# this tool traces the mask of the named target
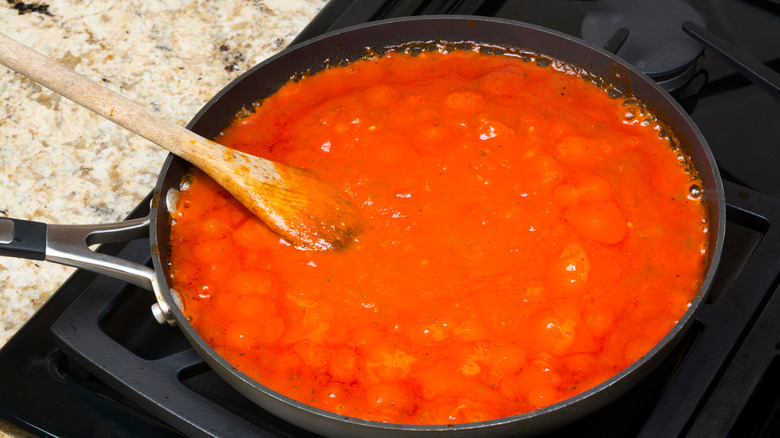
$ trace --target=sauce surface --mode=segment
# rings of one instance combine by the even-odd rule
[[[707,219],[702,201],[692,194],[700,184],[649,115],[633,102],[614,97],[566,68],[527,57],[441,50],[412,55],[393,52],[323,71],[288,84],[228,126],[216,140],[231,147],[309,170],[340,188],[361,213],[365,230],[349,247],[337,252],[302,251],[281,240],[207,177],[195,170],[182,189],[170,236],[172,283],[194,328],[225,359],[261,384],[303,403],[348,416],[395,423],[444,424],[489,420],[537,409],[576,395],[611,377],[650,350],[675,325],[697,293],[703,276],[707,249]]]

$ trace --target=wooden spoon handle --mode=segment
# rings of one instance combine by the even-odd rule
[[[224,161],[224,153],[233,151],[198,135],[179,125],[154,114],[140,105],[83,76],[67,67],[0,33],[0,63],[109,120],[145,138],[201,168],[206,164],[213,165],[212,159]],[[268,162],[268,169],[262,169],[277,178],[273,163]]]

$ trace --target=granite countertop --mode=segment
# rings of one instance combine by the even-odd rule
[[[213,95],[248,68],[286,47],[328,0],[223,0],[212,2],[184,0],[113,0],[91,1],[63,0],[7,0],[0,2],[0,31],[177,123],[185,125]],[[167,152],[61,97],[0,65],[0,216],[66,224],[109,222],[123,219],[152,190]],[[0,257],[0,348],[4,345],[74,270],[55,264]],[[25,436],[11,426],[0,424],[0,436]]]

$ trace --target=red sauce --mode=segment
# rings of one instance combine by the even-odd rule
[[[442,424],[488,420],[533,410],[574,396],[611,377],[644,355],[674,326],[696,294],[704,274],[707,218],[702,202],[689,194],[691,185],[700,183],[650,118],[635,103],[614,97],[566,68],[525,61],[519,56],[426,52],[416,57],[396,52],[332,68],[288,84],[257,106],[255,113],[237,118],[216,140],[242,150],[309,170],[341,188],[364,218],[364,232],[346,249],[335,252],[303,251],[282,241],[209,179],[196,171],[181,196],[171,233],[172,282],[194,327],[220,355],[258,382],[303,403],[348,416],[399,423]]]

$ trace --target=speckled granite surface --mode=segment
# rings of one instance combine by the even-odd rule
[[[184,126],[211,97],[246,69],[284,48],[328,1],[324,0],[225,0],[215,1],[165,0],[5,0],[0,3],[0,31],[60,62]],[[53,223],[96,223],[123,219],[152,189],[166,152],[0,65],[0,217],[13,217]],[[72,273],[72,268],[2,257],[0,261],[0,348]],[[0,423],[0,436],[24,436],[19,431]]]

